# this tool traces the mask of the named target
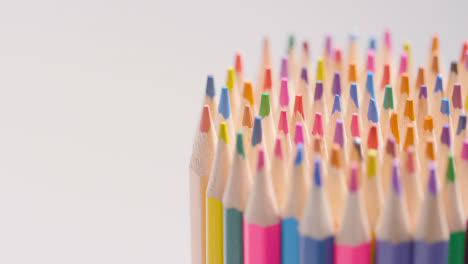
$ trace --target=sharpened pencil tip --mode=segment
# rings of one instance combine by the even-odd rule
[[[281,143],[281,136],[277,136],[276,141],[275,139],[274,155],[279,158],[283,160],[284,157],[283,154]]]
[[[281,81],[280,99],[280,106],[284,107],[289,105],[289,95],[288,82],[287,78],[282,78]]]
[[[447,180],[451,182],[454,182],[456,176],[455,173],[455,167],[454,156],[452,152],[451,151],[448,155],[448,163],[447,167],[446,176]]]
[[[210,130],[212,123],[212,119],[209,105],[204,105],[200,122],[200,131],[204,133],[208,132]]]
[[[335,71],[333,76],[332,87],[332,95],[341,95],[341,82],[340,75],[339,71]]]
[[[302,67],[301,72],[301,76],[300,76],[302,81],[304,81],[307,85],[308,83],[308,78],[307,69],[304,65],[304,67]]]
[[[261,97],[260,108],[259,113],[262,118],[268,116],[269,116],[271,108],[270,103],[270,97],[269,93],[265,92],[263,92]]]
[[[352,82],[350,86],[350,96],[356,108],[359,109],[359,104],[358,95],[357,84],[354,82]]]
[[[226,82],[226,87],[227,87],[229,92],[231,92],[234,87],[235,77],[235,72],[233,67],[228,67]]]
[[[323,82],[321,81],[317,81],[316,84],[314,95],[314,101],[320,100],[322,98],[323,90]]]
[[[313,129],[311,134],[315,136],[318,135],[321,137],[325,136],[324,135],[323,128],[322,117],[322,113],[318,112],[316,112],[315,115]]]
[[[330,157],[330,161],[331,165],[332,165],[337,168],[341,168],[340,153],[340,149],[339,145],[335,144],[332,147],[331,155]]]
[[[466,114],[463,113],[459,115],[459,118],[457,128],[456,134],[459,135],[463,132],[466,131],[467,118]]]
[[[462,160],[468,161],[468,139],[465,138],[463,141],[461,155]]]
[[[212,99],[213,99],[215,95],[215,91],[214,78],[212,75],[208,75],[207,77],[206,86],[205,94]]]
[[[254,105],[254,93],[252,83],[253,82],[247,81],[244,82],[243,94],[243,98],[248,101],[250,105]]]
[[[219,139],[224,141],[227,145],[229,142],[228,131],[226,122],[222,122],[221,124],[220,122],[219,135]]]
[[[367,158],[368,156],[367,171],[367,175],[368,177],[372,177],[376,176],[378,168],[377,157],[377,151],[374,149],[370,149],[369,148]]]
[[[359,117],[358,113],[354,113],[352,114],[351,125],[351,133],[352,137],[360,137],[359,119]]]
[[[317,156],[314,161],[314,181],[316,186],[321,187],[322,183],[321,168],[321,162],[320,157]]]
[[[439,93],[443,93],[443,89],[442,76],[440,73],[438,73],[436,79],[436,81],[434,89],[434,93],[441,92]]]
[[[369,71],[367,72],[366,83],[366,90],[371,96],[371,98],[375,99],[375,95],[374,80],[374,76],[373,72]]]
[[[282,58],[281,65],[281,78],[285,78],[288,79],[289,77],[288,60],[288,58],[285,54]]]
[[[296,123],[294,139],[294,141],[296,145],[300,143],[304,144],[304,134],[303,127],[302,123],[298,122],[299,123]]]
[[[450,128],[448,123],[444,123],[446,124],[443,124],[441,136],[440,141],[441,139],[441,143],[447,145],[449,148],[451,145],[451,139],[450,132]]]
[[[245,105],[244,108],[242,123],[242,126],[249,127],[247,128],[252,128],[253,126],[253,118],[251,109],[250,105]]]
[[[222,87],[221,91],[220,100],[218,108],[218,112],[225,118],[223,119],[227,119],[229,118],[231,113],[230,112],[229,89],[226,87]]]
[[[332,113],[330,114],[334,115],[332,114],[337,111],[341,113],[341,108],[340,97],[337,93],[334,98],[333,106],[332,109]]]
[[[242,59],[242,54],[241,52],[237,52],[236,54],[235,61],[235,68],[236,72],[242,72],[243,68]]]
[[[243,142],[243,135],[242,131],[238,131],[237,133],[236,144],[236,150],[238,154],[245,158],[245,154]]]
[[[304,119],[305,119],[302,96],[302,94],[297,94],[295,98],[294,108],[293,112],[295,116],[298,113],[300,113]]]
[[[459,83],[455,83],[453,88],[452,99],[452,103],[455,109],[463,109],[462,94],[461,88],[461,84]]]
[[[402,194],[401,193],[401,185],[399,171],[399,163],[397,159],[394,159],[392,163],[392,185],[394,192],[398,195]]]
[[[287,115],[287,111],[284,109],[282,109],[280,113],[279,123],[278,125],[278,129],[279,131],[283,131],[284,134],[288,134],[289,132],[288,122]]]
[[[436,174],[436,169],[437,167],[435,162],[431,162],[429,165],[429,175],[428,188],[431,194],[435,195],[436,194],[438,190]]]
[[[337,144],[342,148],[344,147],[344,135],[343,120],[337,118],[335,126],[335,130],[333,142]]]
[[[349,190],[352,192],[356,192],[358,188],[358,165],[356,162],[352,162],[350,165],[350,170],[351,174],[350,177],[350,181]]]
[[[374,124],[370,127],[369,131],[367,145],[368,143],[368,148],[373,149],[378,149],[378,128],[376,124]]]
[[[389,109],[394,109],[394,108],[393,89],[391,85],[388,85],[385,87],[384,102],[383,106],[385,110]]]
[[[424,97],[426,99],[428,98],[427,87],[427,86],[423,84],[423,85],[420,86],[418,98],[421,99],[421,97]]]
[[[374,123],[378,123],[379,119],[378,111],[377,106],[375,100],[371,98],[369,101],[369,106],[367,116],[368,120],[372,121]]]
[[[449,99],[447,98],[443,98],[441,102],[440,111],[442,113],[449,116],[450,114],[450,106]]]
[[[258,144],[262,142],[262,136],[263,132],[262,125],[262,120],[261,116],[255,116],[253,129],[252,133],[251,142],[252,146],[256,146]]]
[[[387,138],[386,146],[385,147],[385,151],[386,153],[391,155],[394,159],[396,156],[396,143],[394,137],[391,136]]]
[[[302,163],[304,159],[304,147],[302,143],[298,143],[300,144],[297,144],[297,151],[294,163],[296,166]]]
[[[263,169],[265,165],[265,155],[263,147],[259,147],[258,150],[258,158],[257,167],[257,171],[259,171]]]

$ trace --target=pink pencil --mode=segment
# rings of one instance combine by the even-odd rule
[[[244,264],[280,264],[281,260],[280,256],[281,252],[281,231],[279,211],[274,195],[274,191],[269,170],[265,165],[265,153],[263,148],[259,148],[258,156],[257,173],[251,191],[244,214]]]

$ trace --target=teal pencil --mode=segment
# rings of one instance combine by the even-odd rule
[[[224,214],[223,221],[224,235],[224,264],[243,264],[243,214],[249,194],[252,180],[247,159],[245,154],[243,142],[243,132],[237,132],[236,147],[234,152],[232,166],[227,182],[223,198]]]

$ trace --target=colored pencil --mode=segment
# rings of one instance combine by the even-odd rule
[[[317,81],[315,87],[314,95],[314,99],[312,105],[312,112],[310,113],[318,113],[316,112],[323,113],[328,113],[328,109],[323,94],[323,84],[321,81]],[[321,118],[323,118],[323,124],[328,124],[328,115],[325,115]],[[310,127],[313,127],[312,123],[310,123]],[[315,119],[313,120],[314,124],[315,124]]]
[[[213,75],[208,75],[207,77],[206,84],[204,101],[203,105],[208,105],[211,113],[211,116],[214,117],[216,112],[217,107],[216,102],[216,97],[214,79]]]
[[[262,93],[261,101],[260,105],[259,114],[262,118],[263,127],[263,131],[265,138],[265,145],[268,151],[272,151],[275,138],[276,138],[276,133],[275,124],[272,111],[271,108],[270,99],[270,95],[267,93]]]
[[[389,134],[388,127],[390,123],[389,118],[390,120],[391,113],[395,110],[394,103],[393,90],[392,86],[388,85],[386,86],[385,87],[385,93],[383,102],[383,106],[381,115],[383,127],[383,136],[384,138],[388,138]],[[365,127],[365,128],[368,132],[369,127]]]
[[[461,114],[464,113],[464,109],[463,102],[461,84],[459,83],[455,83],[453,87],[453,90],[451,94],[451,101],[453,112],[453,116],[457,117]]]
[[[429,170],[429,164],[430,164],[436,161],[436,156],[435,143],[433,139],[431,138],[427,138],[426,140],[424,156],[422,157],[421,168],[422,184],[423,186],[427,186],[428,182]]]
[[[228,89],[230,102],[230,107],[232,111],[232,118],[234,122],[234,124],[237,124],[239,110],[241,105],[241,95],[240,88],[237,83],[239,82],[237,81],[235,75],[235,71],[233,67],[228,67],[226,80],[226,84],[225,84]],[[231,138],[234,138],[234,132],[232,132],[232,136],[230,133]]]
[[[302,124],[304,131],[309,131],[307,125],[306,118],[303,105],[303,99],[302,94],[297,94],[295,98],[294,107],[294,108],[291,119],[290,125],[290,129],[295,135],[295,127],[297,123],[302,123]],[[308,152],[310,138],[309,133],[304,133],[304,146]]]
[[[244,108],[247,104],[248,105],[250,106],[252,111],[255,113],[257,112],[257,106],[255,102],[254,93],[253,87],[251,82],[249,81],[245,81],[244,83],[243,90],[241,98],[242,98],[241,104]],[[239,125],[236,127],[240,127],[241,122],[242,124],[243,117],[241,117],[238,119]]]
[[[404,189],[402,185],[399,173],[399,164],[397,160],[394,160],[392,167],[392,187],[389,192],[382,210],[382,214],[377,225],[376,236],[377,241],[376,250],[376,264],[392,264],[396,263],[401,264],[411,264],[412,250],[411,228],[408,216],[408,209],[405,202]]]
[[[222,200],[230,166],[230,152],[228,130],[226,122],[221,122],[219,130],[219,137],[210,177],[206,189],[206,264],[223,263],[223,205]]]
[[[358,165],[354,163],[350,167],[351,172],[350,179],[349,190],[343,215],[339,229],[336,235],[336,240],[334,248],[335,260],[335,264],[371,264],[371,235],[365,207],[361,199],[358,188]]]
[[[391,174],[392,162],[396,157],[397,159],[397,147],[395,139],[392,137],[388,137],[386,142],[385,144],[384,153],[382,159],[381,169],[382,181],[382,189],[385,195],[388,193],[389,189],[389,184],[391,180]]]
[[[462,149],[464,137],[465,139],[468,135],[467,124],[467,118],[466,114],[463,113],[459,115],[459,116],[456,130],[454,144],[454,151],[456,159],[456,161],[460,161],[460,154]]]
[[[216,117],[215,125],[219,126],[222,122],[225,122],[228,130],[228,134],[229,138],[234,138],[234,128],[235,130],[233,117],[231,112],[230,97],[229,89],[226,87],[222,87],[218,106],[218,113]]]
[[[298,263],[299,261],[299,240],[298,225],[299,221],[302,217],[303,210],[307,194],[309,182],[306,173],[307,173],[305,161],[306,158],[303,144],[298,144],[291,175],[288,186],[288,190],[285,205],[282,213],[281,228],[281,259],[283,264]]]
[[[291,139],[289,131],[288,118],[287,113],[285,109],[283,109],[282,111],[281,109],[278,125],[278,130],[277,134],[281,136],[282,137],[281,141],[282,143],[281,145],[282,153],[284,153],[284,160],[289,162],[292,149],[291,140]]]
[[[409,99],[410,95],[410,90],[409,79],[408,74],[405,72],[401,74],[401,78],[399,84],[399,91],[397,100],[398,104],[398,105],[397,109],[398,113],[403,113],[403,112],[405,108],[406,100]]]
[[[263,136],[263,128],[261,116],[255,116],[253,128],[252,133],[251,142],[250,140],[251,145],[250,149],[251,153],[246,154],[249,158],[250,167],[251,171],[255,170],[257,162],[256,156],[256,152],[257,152],[259,147],[262,147],[265,151],[265,146]],[[265,160],[266,163],[269,164],[268,160],[268,156]]]
[[[446,87],[447,93],[446,91],[446,96],[452,96],[454,88],[455,83],[457,83],[459,82],[458,69],[458,65],[456,61],[452,61],[450,64],[450,70],[448,76]]]
[[[249,165],[245,154],[243,140],[243,135],[241,131],[237,132],[236,147],[234,152],[232,164],[223,197],[223,218],[224,252],[223,252],[225,264],[243,264],[243,215],[249,194],[252,182]]]
[[[289,179],[287,171],[288,166],[287,163],[289,161],[284,154],[283,147],[285,138],[281,136],[277,136],[274,149],[272,160],[272,179],[273,185],[275,192],[275,196],[277,204],[279,209],[283,208],[286,198],[286,193],[288,185],[288,181]]]
[[[334,226],[339,226],[341,219],[343,211],[344,206],[346,201],[347,193],[346,182],[347,182],[343,166],[341,162],[339,153],[340,149],[338,145],[334,144],[332,148],[329,161],[328,168],[328,175],[325,184],[329,196],[330,206],[334,224]]]
[[[446,172],[446,181],[443,190],[444,204],[450,235],[448,250],[448,264],[463,263],[465,258],[465,247],[466,227],[465,216],[461,199],[458,178],[456,178],[454,155],[451,152],[448,157],[448,164]]]
[[[244,92],[244,89],[245,83],[243,71],[243,62],[242,53],[238,51],[235,55],[234,64],[235,75],[236,91],[239,95],[241,99]],[[241,102],[240,106],[244,105]]]
[[[258,155],[257,171],[248,201],[244,215],[244,264],[281,264],[281,225],[279,212],[274,195],[274,191],[269,170],[265,163],[265,158],[266,154],[263,148],[259,148]]]
[[[334,238],[334,230],[331,212],[328,197],[323,185],[323,178],[321,169],[322,163],[319,157],[316,157],[314,161],[313,183],[308,192],[303,215],[299,227],[299,234],[300,238],[299,245],[300,250],[299,259],[299,264],[333,264],[334,256],[333,248]]]
[[[205,246],[206,242],[205,235],[205,191],[209,178],[215,153],[216,143],[216,134],[210,111],[210,105],[204,105],[200,121],[200,124],[195,137],[189,168],[190,178],[190,199],[191,221],[191,249],[192,263],[197,264],[205,263]]]
[[[243,133],[243,142],[247,142],[244,145],[244,150],[247,155],[251,154],[252,152],[252,146],[251,141],[252,137],[254,120],[253,116],[253,112],[250,106],[245,104],[244,108],[241,129]]]
[[[360,113],[359,102],[359,98],[357,84],[353,82],[352,84],[351,82],[350,93],[350,100],[348,104],[347,103],[347,108],[345,114],[345,125],[346,129],[351,127],[352,115],[355,113]],[[349,137],[348,139],[349,143],[351,140]]]
[[[314,119],[314,121],[312,129],[312,136],[317,137],[319,138],[321,143],[321,147],[323,151],[323,157],[327,159],[328,161],[328,156],[327,145],[324,137],[323,120],[323,116],[321,112],[315,112]]]
[[[327,137],[326,141],[328,146],[332,146],[333,142],[333,137],[336,124],[336,121],[339,119],[343,120],[342,110],[341,106],[340,97],[337,93],[334,98],[334,100],[331,113],[331,117],[330,117],[326,133]]]
[[[312,92],[310,86],[309,88],[308,74],[307,67],[303,66],[301,70],[300,79],[298,83],[298,89],[297,94],[301,94],[303,98],[304,110],[306,114],[314,113],[312,110]]]
[[[419,222],[415,231],[414,240],[415,238],[413,264],[443,264],[447,263],[449,231],[444,213],[443,203],[439,194],[439,189],[437,177],[437,169],[435,163],[431,163],[429,173],[428,189],[425,195],[419,218]]]
[[[437,163],[439,167],[438,171],[440,177],[439,178],[442,185],[442,187],[445,182],[445,177],[443,177],[443,176],[447,170],[448,159],[449,155],[453,150],[452,149],[452,142],[450,134],[450,128],[448,124],[444,124],[440,138],[439,151],[437,157],[438,157],[437,162]]]
[[[403,184],[404,193],[406,200],[407,205],[411,231],[413,231],[418,220],[417,218],[422,203],[423,197],[423,193],[420,175],[420,170],[417,165],[416,158],[417,153],[414,147],[409,147],[407,151],[404,154],[402,170],[402,175],[401,180]]]

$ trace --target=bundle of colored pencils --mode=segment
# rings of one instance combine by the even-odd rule
[[[461,56],[445,71],[441,62],[439,38],[434,34],[426,62],[415,69],[411,45],[407,42],[402,45],[397,63],[393,62],[394,49],[390,30],[385,30],[380,48],[375,38],[371,38],[365,56],[359,54],[358,37],[351,34],[346,52],[337,46],[333,47],[331,36],[326,36],[323,54],[317,58],[314,71],[307,41],[297,50],[294,37],[289,38],[287,53],[282,57],[278,76],[271,55],[269,39],[265,39],[256,83],[248,81],[244,73],[241,52],[235,55],[235,67],[228,67],[225,85],[217,91],[213,76],[208,76],[200,124],[196,134],[190,166],[190,187],[192,235],[192,263],[261,264],[293,263],[378,264],[424,264],[465,263],[468,204],[468,153],[467,122],[464,105],[468,107],[468,42],[463,43]]]

